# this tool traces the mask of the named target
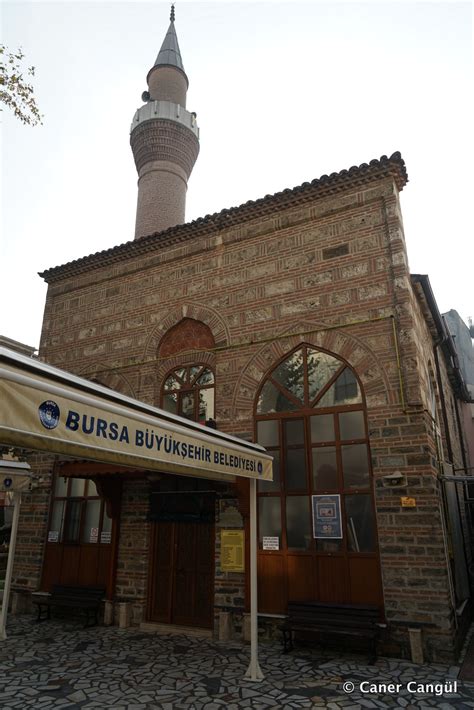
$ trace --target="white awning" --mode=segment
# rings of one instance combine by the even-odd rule
[[[272,480],[272,459],[262,447],[190,421],[115,392],[107,388],[4,348],[0,348],[0,443],[131,467],[220,480],[232,480],[237,476],[262,480]]]

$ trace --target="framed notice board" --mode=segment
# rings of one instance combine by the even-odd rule
[[[222,571],[233,572],[243,572],[245,569],[244,530],[221,530],[221,567]]]
[[[312,502],[313,524],[313,537],[319,539],[339,539],[343,537],[342,532],[340,495],[312,495]]]

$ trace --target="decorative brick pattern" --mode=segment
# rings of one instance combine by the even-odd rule
[[[213,350],[215,346],[215,342],[210,328],[203,323],[190,318],[186,318],[168,331],[160,343],[159,348],[159,356],[163,358],[179,352],[186,351],[191,349],[200,350],[208,349]]]

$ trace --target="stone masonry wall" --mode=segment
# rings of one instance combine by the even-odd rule
[[[453,633],[445,545],[440,523],[440,505],[433,446],[420,392],[420,363],[415,334],[420,325],[415,316],[398,195],[390,178],[372,184],[277,212],[268,217],[200,236],[52,283],[48,291],[40,354],[51,363],[106,384],[149,403],[158,404],[163,377],[175,364],[198,358],[215,366],[218,429],[252,438],[256,389],[275,361],[303,341],[321,347],[345,359],[357,372],[365,391],[373,462],[379,539],[386,610],[395,641],[406,643],[408,621],[425,625],[426,648],[433,657],[440,656],[450,647]],[[215,350],[160,359],[158,353],[162,337],[185,317],[201,321],[211,329],[216,345]],[[145,593],[143,568],[139,566],[129,578],[124,554],[133,567],[132,534],[119,552],[121,594],[127,591],[126,579],[138,584],[138,597]],[[400,470],[407,482],[401,489],[387,489],[383,476]],[[125,504],[125,526],[131,525],[133,505],[145,505],[135,499]],[[145,555],[145,531],[136,526],[136,543]],[[401,507],[401,496],[414,496],[417,507],[409,509]]]
[[[149,505],[149,483],[145,481],[125,481],[123,490],[121,511],[119,544],[115,596],[116,601],[125,601],[131,604],[131,620],[132,624],[138,624],[145,619],[147,594],[150,532],[150,524],[147,520]]]
[[[36,478],[34,491],[28,492],[23,492],[20,513],[12,581],[12,589],[26,593],[32,592],[40,588],[44,552],[49,514],[51,485],[54,466],[54,457],[37,452],[21,452],[28,455],[28,460],[32,473]],[[41,478],[41,483],[37,480]]]

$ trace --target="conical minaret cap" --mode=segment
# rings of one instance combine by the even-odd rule
[[[153,67],[165,65],[176,67],[185,73],[174,24],[174,8],[172,5],[171,16],[171,21],[168,30],[161,47]]]

